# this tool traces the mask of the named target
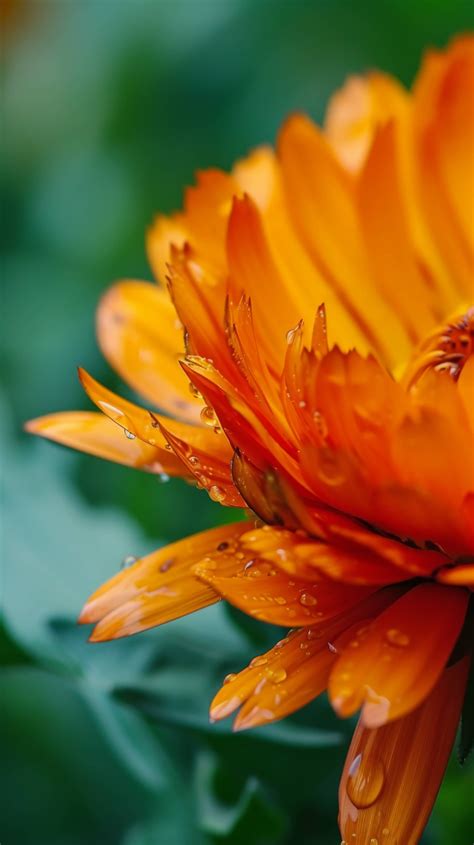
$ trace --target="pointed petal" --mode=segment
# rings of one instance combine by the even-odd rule
[[[375,730],[367,728],[361,719],[357,727],[348,753],[339,791],[339,822],[341,835],[345,842],[377,842],[386,845],[417,845],[434,803],[452,749],[461,710],[469,665],[467,658],[447,669],[422,705],[403,718]]]
[[[219,595],[210,587],[194,576],[192,568],[202,557],[220,547],[228,548],[240,535],[248,524],[242,523],[209,530],[169,545],[152,553],[120,572],[102,586],[89,598],[79,618],[80,623],[97,623],[91,636],[91,641],[101,641],[127,636],[188,614],[219,600]],[[234,558],[226,566],[240,567],[240,562]]]
[[[356,340],[357,348],[366,351],[368,347],[377,351],[386,363],[392,365],[400,361],[409,350],[409,340],[395,313],[381,298],[369,273],[359,229],[353,186],[346,171],[339,164],[323,135],[309,119],[301,115],[295,115],[286,122],[281,133],[279,147],[284,182],[294,223],[309,254],[316,265],[322,267],[341,303],[357,325],[365,340],[365,344]],[[326,299],[320,294],[319,302]]]
[[[343,654],[332,672],[329,684],[329,695],[333,706],[341,717],[351,715],[363,704],[361,721],[371,729],[401,717],[415,708],[428,696],[446,665],[463,625],[469,597],[469,591],[426,583],[411,589],[376,619],[360,637],[358,647]]]
[[[165,450],[163,441],[162,446],[153,446],[137,438],[132,439],[125,436],[123,431],[102,413],[77,411],[52,414],[26,422],[25,428],[29,433],[36,434],[64,445],[95,456],[121,464],[153,472],[171,475],[183,475],[183,465],[177,456]]]

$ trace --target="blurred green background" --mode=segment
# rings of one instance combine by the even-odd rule
[[[2,69],[2,281],[4,285],[2,459],[7,480],[2,535],[4,595],[0,653],[3,697],[1,845],[206,845],[216,843],[255,845],[332,845],[339,842],[336,822],[337,784],[352,725],[336,721],[324,698],[282,723],[234,737],[227,725],[209,726],[206,709],[223,676],[277,639],[279,633],[221,605],[127,641],[88,646],[86,631],[73,623],[88,593],[118,569],[121,560],[231,517],[203,493],[176,481],[160,485],[157,479],[28,438],[21,430],[23,420],[49,411],[89,407],[74,373],[78,363],[115,389],[119,383],[98,353],[94,335],[94,307],[102,291],[116,277],[151,277],[144,253],[144,231],[156,211],[179,208],[183,187],[192,182],[195,169],[213,165],[226,168],[253,146],[273,139],[286,113],[301,108],[320,119],[328,96],[347,74],[378,66],[410,84],[425,45],[444,45],[452,34],[473,26],[472,0],[397,0],[373,3],[284,0],[42,0],[32,3],[10,0],[5,9]],[[453,759],[423,844],[472,843],[472,766],[461,770]]]

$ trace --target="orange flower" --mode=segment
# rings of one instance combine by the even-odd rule
[[[184,476],[225,506],[249,508],[249,521],[214,529],[155,552],[114,577],[88,600],[79,621],[95,624],[92,641],[131,635],[224,598],[254,617],[294,629],[270,650],[225,683],[210,706],[213,720],[238,712],[235,728],[246,728],[284,717],[326,690],[339,716],[362,711],[341,781],[340,829],[347,842],[409,845],[418,842],[436,796],[456,732],[472,653],[474,562],[474,362],[473,257],[474,39],[455,40],[446,52],[429,52],[411,94],[390,78],[377,73],[350,80],[331,102],[323,131],[302,115],[291,116],[280,133],[277,150],[259,148],[227,174],[216,170],[199,173],[197,186],[186,191],[184,211],[170,218],[158,217],[148,233],[148,255],[161,286],[135,281],[118,282],[105,296],[98,309],[98,339],[107,359],[133,388],[168,415],[146,410],[114,394],[80,370],[81,383],[100,412],[56,414],[28,423],[29,430],[73,447],[147,471]]]

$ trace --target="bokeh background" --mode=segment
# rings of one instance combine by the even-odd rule
[[[410,84],[425,46],[445,44],[453,33],[473,27],[472,0],[396,0],[372,3],[319,0],[129,0],[11,0],[3,5],[2,117],[2,275],[4,284],[2,454],[7,479],[2,534],[5,570],[0,658],[3,707],[0,838],[3,845],[332,845],[339,842],[336,822],[337,782],[352,725],[336,721],[324,698],[282,723],[235,737],[227,725],[210,726],[206,707],[226,673],[243,667],[251,656],[277,639],[279,633],[221,605],[124,642],[87,645],[87,631],[74,625],[87,594],[119,568],[122,559],[230,518],[203,493],[178,481],[166,482],[26,437],[21,430],[23,421],[48,411],[89,407],[74,373],[79,363],[113,388],[121,387],[98,353],[94,333],[94,307],[103,289],[117,277],[150,278],[144,250],[144,231],[156,212],[179,208],[183,187],[193,181],[194,170],[212,165],[225,168],[255,145],[274,140],[279,124],[290,111],[301,108],[320,120],[327,97],[349,74],[378,66]],[[473,766],[461,770],[453,760],[423,842],[427,845],[471,845]]]

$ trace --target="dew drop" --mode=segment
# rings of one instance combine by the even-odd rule
[[[334,654],[338,654],[338,650],[335,645],[330,642],[327,643],[329,651]]]
[[[386,836],[390,833],[389,828],[385,827],[384,829],[383,827],[382,834],[384,836]]]
[[[214,410],[209,406],[204,406],[201,411],[200,414],[201,421],[206,425],[213,427],[216,425],[216,416]]]
[[[374,837],[373,836],[370,840],[369,845],[378,845],[378,839]]]
[[[191,455],[189,458],[189,463],[194,467],[198,467],[200,466],[200,462],[198,457],[194,455]]]
[[[277,684],[283,682],[287,677],[287,673],[284,668],[280,668],[274,670],[268,669],[266,673],[267,678],[273,682]]]
[[[309,628],[306,635],[308,640],[318,639],[322,638],[322,631],[319,630],[314,628]]]
[[[226,675],[223,681],[223,683],[224,685],[229,683],[233,681],[237,676],[237,674],[235,673],[230,673]]]
[[[405,647],[409,644],[410,640],[409,636],[398,629],[392,628],[387,630],[385,636],[390,645],[401,648]]]
[[[304,400],[300,400],[298,403],[299,408],[304,409],[306,406],[306,401]]]
[[[134,433],[127,429],[124,429],[124,433],[126,437],[130,440],[134,440],[136,437],[136,435]]]
[[[199,399],[203,399],[202,395],[194,385],[190,381],[189,386],[189,388],[190,392],[194,398]]]
[[[284,605],[287,603],[285,598],[282,596],[276,596],[275,598],[275,602],[280,605]]]
[[[383,764],[381,760],[373,755],[367,755],[366,759],[362,754],[358,754],[354,759],[351,764],[348,771],[348,778],[346,784],[347,795],[354,805],[359,809],[363,809],[372,806],[378,798],[383,790],[385,777]]]
[[[288,345],[291,345],[294,341],[300,327],[300,323],[298,323],[295,327],[289,330],[286,335],[286,341]]]
[[[221,552],[227,550],[229,547],[229,543],[226,541],[222,541],[224,542],[219,543],[217,547],[217,551]]]
[[[317,604],[317,600],[312,594],[305,592],[303,592],[300,597],[300,602],[304,607],[314,606]]]
[[[151,424],[152,428],[156,429],[159,428],[159,422],[152,412],[148,412],[150,413],[151,420]]]
[[[165,483],[169,482],[170,478],[171,477],[167,474],[163,472],[158,475],[159,480],[161,483]]]
[[[223,502],[225,498],[225,491],[217,485],[212,485],[209,490],[209,495],[212,500],[219,503]]]
[[[136,557],[132,555],[127,555],[123,560],[121,564],[121,569],[126,569],[132,566],[137,562],[137,558]]]
[[[257,656],[251,660],[250,664],[249,664],[252,668],[262,666],[266,664],[267,662],[267,657],[263,656]]]

